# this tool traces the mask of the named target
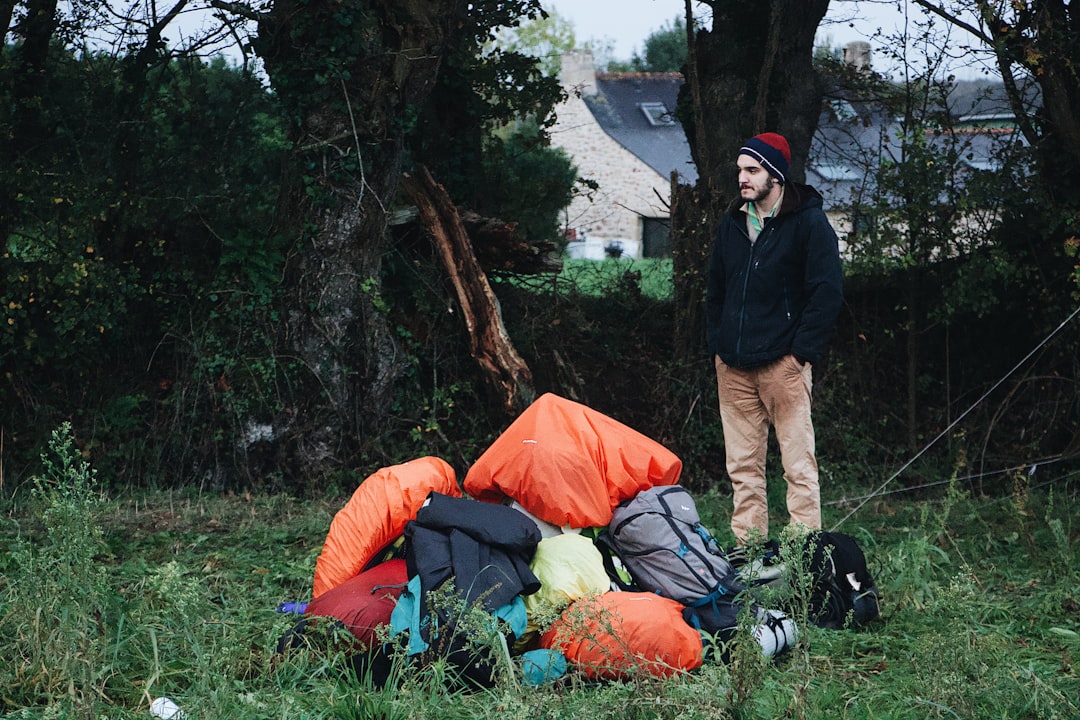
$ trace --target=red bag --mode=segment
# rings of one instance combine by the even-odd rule
[[[349,579],[320,595],[309,603],[305,611],[305,615],[330,617],[339,620],[357,639],[361,648],[366,649],[377,643],[376,628],[389,623],[396,603],[408,581],[405,559],[391,559],[359,574]]]
[[[545,648],[559,650],[590,679],[622,679],[640,671],[663,678],[699,667],[703,661],[703,648],[701,634],[685,622],[682,615],[684,607],[673,600],[651,593],[629,592],[608,592],[602,595],[581,599],[572,604],[552,626],[541,636],[540,645]]]
[[[361,572],[379,552],[401,536],[407,523],[415,518],[417,511],[432,491],[459,498],[461,494],[453,468],[443,460],[429,456],[378,470],[363,481],[346,504],[334,517],[321,553],[316,562],[312,596],[317,597]]]
[[[548,393],[541,396],[516,419],[475,462],[466,475],[463,489],[474,499],[500,503],[506,496],[515,500],[530,513],[551,524],[578,528],[607,526],[616,505],[643,490],[658,485],[672,485],[678,482],[682,467],[680,459],[657,442],[617,421],[584,405]]]

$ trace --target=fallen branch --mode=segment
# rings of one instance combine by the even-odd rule
[[[418,210],[420,222],[428,232],[445,271],[451,281],[465,322],[471,355],[480,365],[507,412],[518,412],[528,405],[535,396],[530,369],[514,348],[502,322],[499,306],[486,275],[478,262],[462,219],[443,187],[436,183],[426,168],[421,168],[414,174],[404,174],[403,186]]]

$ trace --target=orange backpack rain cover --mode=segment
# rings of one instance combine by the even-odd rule
[[[642,672],[659,677],[665,677],[697,668],[703,663],[703,646],[701,634],[684,621],[682,614],[684,607],[676,601],[652,593],[636,592],[608,592],[601,595],[584,598],[572,603],[541,637],[540,645],[545,648],[559,650],[590,679],[620,679]]]
[[[402,535],[406,524],[415,517],[418,510],[432,491],[455,497],[461,496],[453,468],[443,460],[429,456],[381,469],[366,478],[355,491],[349,501],[334,517],[320,555],[317,560],[313,586],[313,597],[317,597],[343,582],[359,574],[377,553]]]
[[[541,396],[516,419],[475,462],[466,475],[463,489],[474,499],[498,503],[509,496],[535,516],[554,525],[578,528],[607,526],[610,522],[613,509],[621,502],[650,487],[677,484],[682,468],[681,460],[659,443],[615,420],[584,405],[548,393]]]

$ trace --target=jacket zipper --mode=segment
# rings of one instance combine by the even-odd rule
[[[763,241],[764,235],[771,229],[767,224],[759,234],[756,241],[750,241],[750,237],[744,227],[739,228],[750,244],[750,251],[746,267],[742,289],[740,307],[739,322],[736,346],[736,357],[741,360],[741,350],[748,286],[751,271],[754,266],[755,258],[755,251],[758,244]]]

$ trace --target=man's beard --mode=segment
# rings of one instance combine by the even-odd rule
[[[757,203],[769,195],[775,185],[774,179],[771,176],[766,179],[764,186],[760,189],[756,189],[751,185],[749,189],[754,192],[753,196],[747,199],[750,202]]]

